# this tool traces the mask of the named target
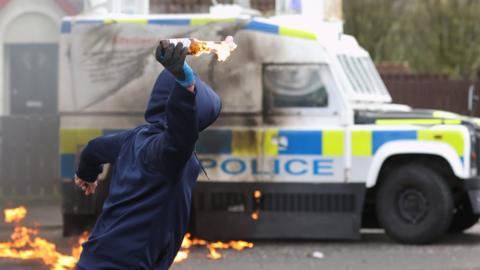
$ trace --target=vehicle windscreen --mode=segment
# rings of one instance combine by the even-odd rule
[[[327,87],[324,81],[323,77],[326,70],[326,65],[298,64],[293,65],[275,64],[271,64],[264,67],[263,75],[263,79],[267,101],[270,108],[284,109],[287,108],[295,108],[324,107],[328,106],[328,100]]]

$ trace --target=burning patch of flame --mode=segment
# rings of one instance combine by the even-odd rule
[[[253,196],[255,200],[255,209],[251,214],[251,219],[256,221],[257,220],[258,220],[260,216],[259,207],[261,200],[262,196],[262,192],[259,190],[255,190],[253,194]]]
[[[21,221],[26,217],[27,213],[27,209],[24,207],[17,207],[19,208],[7,209],[4,210],[5,220],[6,223],[13,223],[13,222],[17,223]]]
[[[74,268],[79,258],[82,248],[81,244],[87,239],[88,235],[86,232],[79,238],[77,246],[73,248],[72,255],[66,255],[61,253],[56,250],[56,245],[43,238],[38,237],[38,230],[26,227],[19,224],[27,215],[27,211],[25,207],[17,207],[19,208],[7,209],[4,210],[5,218],[5,223],[15,223],[14,230],[10,237],[11,241],[0,243],[0,258],[6,258],[26,260],[40,260],[46,265],[50,266],[50,270],[68,270]]]
[[[191,239],[191,234],[187,233],[184,238],[182,243],[181,250],[177,254],[175,258],[174,263],[178,263],[183,261],[187,259],[190,251],[188,250],[193,246],[205,246],[209,251],[207,258],[214,260],[220,260],[224,256],[216,250],[221,249],[233,249],[239,251],[243,250],[247,248],[253,248],[254,244],[249,242],[243,241],[231,241],[227,243],[218,241],[216,242],[210,243],[204,240],[200,239]]]
[[[14,223],[14,230],[11,235],[9,242],[0,242],[0,258],[5,258],[25,260],[40,260],[52,270],[70,270],[75,267],[82,251],[82,245],[88,238],[88,232],[84,232],[79,238],[77,244],[72,248],[71,255],[63,254],[57,251],[55,244],[45,239],[38,236],[38,230],[20,225],[20,222],[25,219],[28,210],[24,207],[9,209],[4,209],[5,219],[5,223]],[[211,243],[201,239],[192,239],[191,234],[187,233],[184,238],[180,250],[174,259],[174,263],[178,263],[187,259],[189,255],[189,249],[193,246],[205,246],[209,251],[207,258],[214,260],[223,259],[223,255],[216,250],[221,249],[232,249],[240,251],[249,248],[253,248],[253,243],[242,241],[231,241],[227,243],[218,241]]]

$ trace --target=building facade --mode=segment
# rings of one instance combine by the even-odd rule
[[[57,65],[57,51],[60,25],[62,16],[77,14],[81,8],[81,1],[47,0],[0,0],[0,115],[27,114],[55,114],[57,110],[56,99]]]

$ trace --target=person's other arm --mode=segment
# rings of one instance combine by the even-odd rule
[[[110,163],[114,163],[121,148],[124,137],[127,132],[121,132],[119,133],[111,134],[95,138],[88,143],[82,151],[77,172],[76,170],[75,184],[81,188],[85,193],[87,195],[93,194],[97,185],[96,181],[99,174],[102,172],[103,164]]]

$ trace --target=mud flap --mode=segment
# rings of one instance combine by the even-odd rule
[[[474,213],[476,214],[480,214],[480,178],[476,178],[472,179],[464,180],[464,185],[465,189],[468,193],[471,205]]]
[[[470,190],[468,192],[473,211],[476,214],[480,214],[480,190]]]

